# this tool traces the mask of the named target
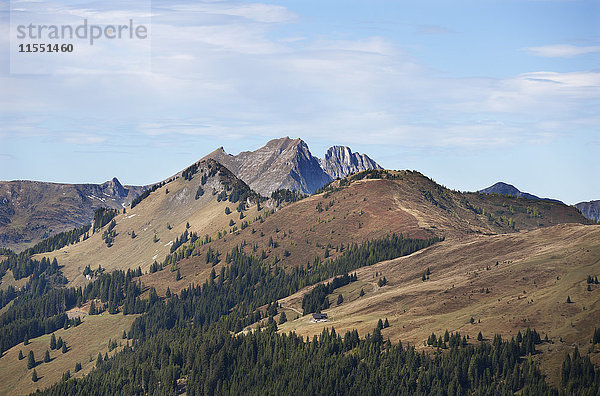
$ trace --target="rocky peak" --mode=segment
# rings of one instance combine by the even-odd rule
[[[320,160],[313,156],[307,144],[300,138],[292,139],[288,137],[270,140],[262,147],[254,151],[247,151],[234,155],[227,154],[221,147],[203,158],[211,158],[219,162],[250,186],[254,190],[265,196],[278,189],[288,189],[309,194],[313,192],[337,177],[343,177],[351,173],[366,169],[381,168],[375,162],[365,155],[354,153],[347,147],[335,146],[329,149],[324,160]],[[331,173],[326,170],[331,168]]]
[[[118,179],[115,176],[113,179],[102,184],[101,188],[103,192],[111,196],[122,197],[126,197],[128,194],[128,190],[124,188]]]
[[[374,169],[381,169],[381,166],[379,165],[365,154],[353,153],[349,147],[343,146],[332,146],[326,153],[324,158],[320,160],[320,163],[325,172],[333,179],[345,177],[350,174],[365,170]]]

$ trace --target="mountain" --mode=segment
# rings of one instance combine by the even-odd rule
[[[555,199],[545,198],[541,198],[529,193],[523,192],[519,190],[513,185],[502,182],[498,182],[493,185],[489,187],[479,191],[480,193],[491,194],[496,194],[500,195],[513,196],[519,198],[523,198],[537,200],[544,200],[548,201],[561,202]]]
[[[331,147],[327,152],[324,159],[318,159],[312,155],[304,140],[285,138],[271,140],[263,147],[255,151],[246,151],[235,155],[227,154],[222,146],[202,159],[211,158],[221,163],[229,169],[238,177],[248,184],[253,190],[265,196],[269,196],[274,191],[280,189],[287,189],[308,194],[312,193],[334,179],[363,170],[382,168],[367,156],[352,152],[349,148],[341,146]]]
[[[600,222],[600,200],[594,200],[596,201],[583,202],[576,204],[575,207],[580,210],[584,217],[595,221]]]
[[[223,256],[240,244],[251,246],[257,254],[264,250],[268,261],[287,267],[293,267],[339,255],[339,246],[367,241],[395,233],[417,238],[443,237],[458,238],[474,234],[494,234],[536,229],[563,223],[590,223],[576,209],[560,203],[527,201],[513,197],[454,192],[443,187],[418,172],[373,170],[361,172],[332,183],[323,193],[278,206],[275,200],[260,198],[242,181],[216,160],[203,160],[180,173],[180,177],[173,179],[152,192],[136,206],[115,217],[115,236],[109,248],[101,232],[96,232],[86,240],[47,255],[57,258],[67,279],[75,286],[85,281],[82,271],[86,266],[97,267],[98,257],[106,270],[137,268],[147,271],[154,262],[171,264],[167,256],[184,232],[194,233],[201,238],[190,247],[179,267],[186,281],[173,284],[167,270],[142,276],[145,283],[164,293],[168,285],[174,292],[190,283],[201,284],[212,267],[205,262],[209,247]],[[213,240],[210,244],[202,243],[206,238]]]
[[[97,208],[102,207],[121,209],[129,205],[146,188],[139,186],[123,186],[117,178],[101,184],[65,184],[34,181],[0,181],[0,246],[20,250],[58,232],[66,231],[90,223]]]
[[[324,325],[343,332],[356,329],[361,339],[374,329],[379,319],[389,319],[390,327],[381,330],[384,339],[410,341],[419,354],[436,350],[422,345],[433,331],[438,335],[458,331],[469,338],[469,345],[478,345],[479,332],[489,341],[496,332],[507,340],[531,326],[554,341],[539,345],[535,358],[551,378],[572,343],[587,351],[591,334],[597,325],[599,287],[584,283],[588,275],[600,274],[598,227],[591,224],[574,208],[558,202],[528,200],[506,195],[453,192],[416,171],[365,170],[330,183],[323,192],[295,201],[298,196],[283,193],[281,199],[263,199],[226,167],[213,159],[202,160],[146,191],[134,207],[118,213],[114,219],[84,240],[32,257],[34,260],[58,261],[58,271],[65,277],[65,288],[85,286],[80,306],[73,302],[56,305],[68,311],[68,317],[81,317],[80,326],[36,327],[28,345],[8,331],[24,332],[28,322],[8,322],[0,327],[14,341],[3,340],[5,353],[0,357],[0,394],[25,394],[59,381],[79,361],[83,370],[71,373],[78,379],[102,376],[112,367],[121,373],[118,359],[111,358],[130,345],[131,340],[120,340],[124,330],[137,346],[125,356],[148,350],[153,334],[172,349],[173,340],[187,341],[187,330],[199,326],[210,330],[217,319],[228,336],[266,323],[268,308],[275,309],[276,322],[285,311],[287,323],[279,323],[279,332],[293,330],[304,337],[322,334]],[[318,283],[350,271],[356,274],[357,281],[327,292],[329,323],[312,323],[309,315],[303,315],[302,298]],[[380,246],[390,234],[436,242],[409,255],[367,262],[369,254],[386,250]],[[17,358],[32,349],[39,361],[48,347],[51,330],[68,343],[68,353],[51,351],[51,360],[37,365],[40,382],[31,382],[31,371]],[[165,382],[192,393],[190,386],[202,380],[178,358],[154,361],[172,361],[174,377]],[[5,262],[8,268],[1,280],[1,286],[23,285],[44,268],[26,274],[24,268]],[[131,269],[134,271],[112,276],[112,282],[133,280],[131,287],[112,287],[111,273]],[[88,357],[109,356],[111,366],[93,370],[97,360]],[[9,313],[23,310],[23,301],[2,308]],[[44,306],[46,295],[28,300],[32,307]],[[104,306],[102,315],[90,315],[92,298],[97,307]],[[121,383],[129,389],[136,382],[126,378]],[[202,289],[211,298],[197,297]],[[349,270],[336,262],[355,265]]]
[[[360,171],[372,169],[383,169],[379,165],[365,154],[353,153],[349,147],[343,146],[332,146],[326,153],[324,158],[319,160],[322,168],[332,179],[343,178],[349,175]]]

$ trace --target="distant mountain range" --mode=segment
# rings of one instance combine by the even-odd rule
[[[481,193],[503,195],[529,199],[540,200],[544,200],[558,202],[562,202],[555,199],[545,198],[541,198],[535,195],[526,192],[522,192],[513,185],[502,182],[498,182],[493,185],[484,189],[478,191]]]
[[[541,198],[530,193],[522,192],[513,185],[502,182],[499,182],[487,188],[477,191],[481,193],[504,195],[513,197],[558,202],[562,202],[558,200],[547,198]],[[583,202],[574,205],[582,214],[585,218],[596,221],[600,221],[600,200]]]
[[[101,184],[66,184],[31,181],[0,181],[0,246],[7,247],[19,250],[40,240],[58,232],[66,231],[90,223],[97,208],[104,207],[119,209],[130,205],[132,200],[146,189],[141,186],[123,186],[117,178]]]
[[[365,154],[353,153],[350,148],[342,146],[332,146],[321,160],[312,155],[306,143],[300,139],[285,138],[270,140],[265,146],[255,151],[246,151],[234,156],[225,152],[222,146],[202,159],[211,158],[221,163],[246,183],[255,191],[268,197],[273,191],[280,189],[287,189],[309,194],[313,192],[336,178],[342,178],[353,173],[370,169],[382,169],[379,165]]]

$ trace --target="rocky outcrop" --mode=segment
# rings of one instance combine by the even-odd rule
[[[588,219],[600,222],[600,200],[594,200],[596,201],[582,202],[575,205],[575,206],[582,214],[582,215]]]

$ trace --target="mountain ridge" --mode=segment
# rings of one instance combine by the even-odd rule
[[[226,153],[222,146],[207,155],[202,159],[211,158],[217,160],[229,169],[237,176],[244,181],[254,190],[263,195],[267,196],[274,191],[280,189],[287,189],[308,194],[312,193],[329,182],[336,179],[359,171],[371,169],[382,169],[379,165],[365,154],[353,153],[348,147],[340,146],[333,146],[326,153],[324,159],[319,159],[312,155],[307,144],[300,138],[292,139],[288,137],[277,139],[272,139],[262,147],[254,151],[243,151],[236,155]]]
[[[513,185],[503,182],[498,182],[493,185],[484,189],[478,191],[478,192],[488,194],[494,194],[510,196],[514,196],[518,198],[523,198],[528,199],[549,201],[558,202],[562,202],[558,200],[549,198],[541,198],[535,195],[525,192],[521,191]]]
[[[121,209],[127,206],[141,193],[145,190],[146,186],[123,186],[115,176],[114,178],[101,184],[72,184],[22,180],[0,181],[0,244],[15,250],[19,250],[36,243],[48,236],[90,223],[95,210],[100,207],[108,207],[114,209]]]

